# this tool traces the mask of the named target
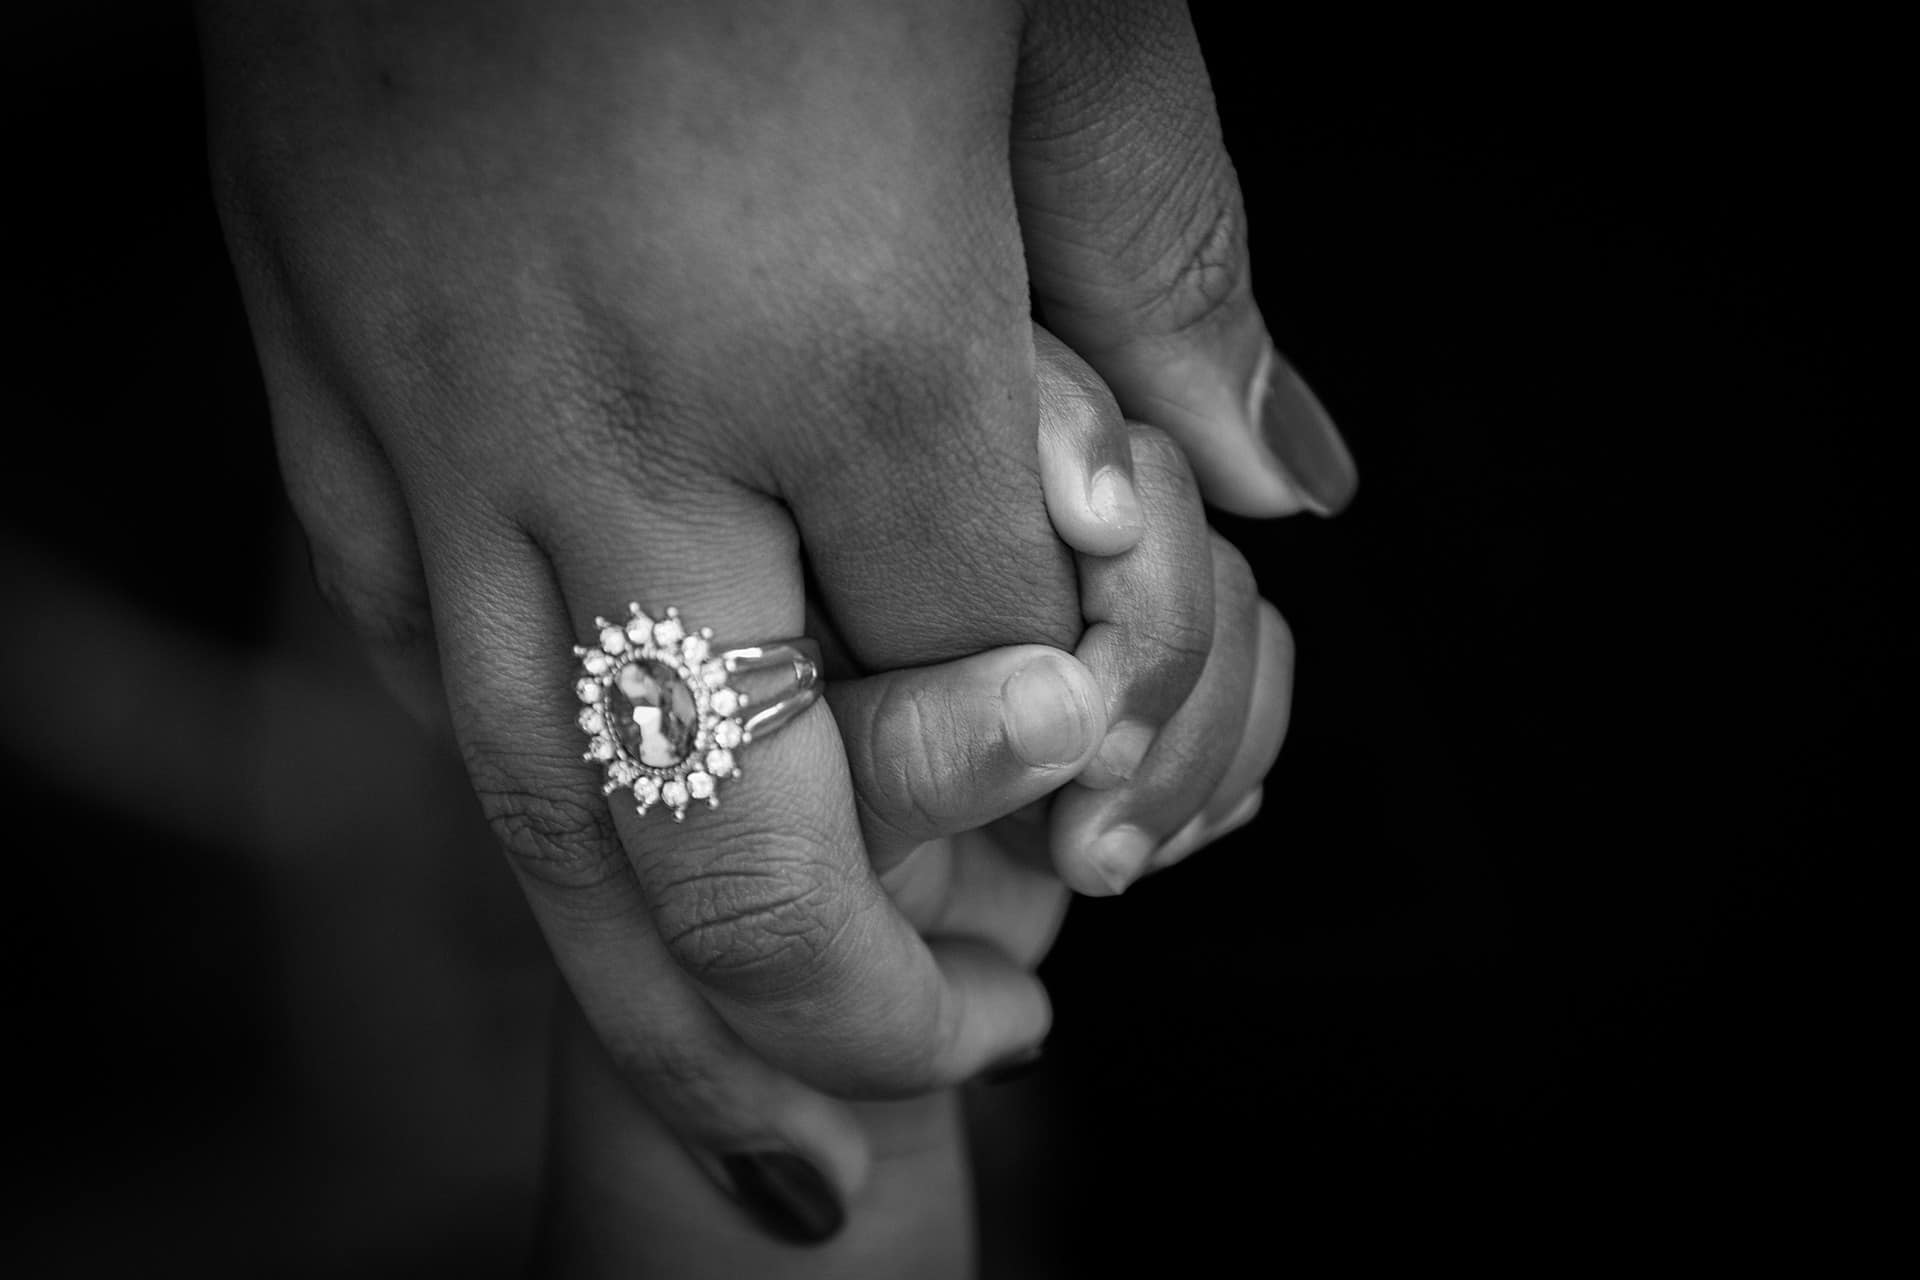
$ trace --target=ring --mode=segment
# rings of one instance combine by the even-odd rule
[[[577,720],[590,741],[584,759],[604,766],[603,795],[629,790],[643,815],[657,803],[681,822],[689,805],[702,799],[717,808],[719,783],[742,776],[734,755],[739,749],[775,731],[807,709],[820,696],[819,646],[805,638],[715,651],[711,627],[690,632],[675,607],[656,620],[631,603],[624,623],[597,617],[598,645],[573,648],[583,670],[574,691],[584,705]],[[783,668],[789,669],[794,684],[761,706],[733,684],[733,676]]]

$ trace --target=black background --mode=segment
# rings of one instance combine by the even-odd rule
[[[1873,819],[1897,784],[1891,706],[1896,333],[1895,178],[1912,164],[1879,34],[1839,25],[1775,33],[1628,25],[1574,29],[1332,29],[1210,5],[1198,17],[1249,209],[1260,298],[1278,338],[1344,426],[1363,471],[1359,500],[1339,521],[1231,526],[1299,639],[1295,723],[1258,823],[1194,866],[1076,911],[1047,970],[1059,1017],[1045,1067],[976,1106],[998,1143],[982,1152],[989,1274],[1256,1273],[1380,1251],[1459,1260],[1519,1246],[1540,1262],[1624,1248],[1772,1254],[1791,1240],[1839,1250],[1890,1218],[1880,1162],[1900,1155],[1885,1091],[1891,938],[1870,908],[1909,838]],[[176,735],[97,674],[101,647],[181,635],[239,665],[287,650],[338,665],[345,646],[310,600],[273,465],[247,338],[204,185],[192,34],[180,14],[115,15],[44,20],[16,46],[16,371],[6,480],[8,923],[14,1239],[40,1267],[230,1273],[512,1271],[531,1173],[462,1180],[463,1154],[421,1158],[402,1196],[376,1176],[416,1135],[379,1086],[330,1096],[328,1116],[360,1115],[359,1139],[314,1138],[312,1044],[367,1032],[294,972],[303,927],[351,953],[365,913],[150,796],[129,798],[45,742],[93,733],[122,769]],[[472,856],[459,927],[538,974],[499,866]],[[503,1120],[479,1103],[442,1128],[530,1170],[538,1117]],[[516,1064],[537,1057],[538,1035],[483,983],[471,1001]],[[435,1032],[400,1010],[415,1036],[356,1079],[413,1073],[425,1093],[461,1092],[404,1050]],[[46,688],[72,685],[71,724],[52,730]],[[207,755],[208,777],[252,763]]]

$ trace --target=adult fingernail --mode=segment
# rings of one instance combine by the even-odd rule
[[[1101,468],[1093,476],[1088,488],[1088,504],[1094,515],[1109,526],[1129,533],[1143,530],[1145,522],[1144,512],[1130,478],[1117,468],[1109,466]]]
[[[1336,514],[1350,502],[1357,486],[1357,469],[1340,433],[1316,396],[1287,360],[1269,342],[1256,369],[1249,393],[1250,414],[1265,444],[1299,494],[1316,513],[1325,516]]]
[[[1021,667],[1006,680],[1002,689],[1004,723],[1010,744],[1017,758],[1034,767],[1056,767],[1077,761],[1086,751],[1092,730],[1092,709],[1076,684],[1067,675],[1060,660],[1041,659]]]
[[[1139,828],[1124,825],[1112,829],[1098,838],[1088,849],[1087,860],[1110,894],[1117,895],[1124,891],[1143,870],[1155,847],[1155,841]]]
[[[1039,1044],[1017,1051],[1000,1059],[983,1070],[977,1078],[982,1084],[995,1085],[1005,1084],[1032,1074],[1042,1063],[1044,1056],[1044,1044]]]
[[[841,1231],[846,1215],[837,1195],[822,1174],[806,1159],[788,1152],[770,1151],[732,1154],[722,1157],[722,1164],[735,1189],[736,1198],[767,1232],[790,1243],[809,1244],[823,1242]]]

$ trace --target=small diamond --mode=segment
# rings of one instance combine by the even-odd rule
[[[730,776],[734,769],[734,763],[731,751],[723,748],[718,748],[709,752],[706,758],[708,771],[718,776]]]
[[[728,676],[724,663],[717,659],[706,661],[701,670],[701,681],[710,689],[717,689],[726,683]]]
[[[642,776],[633,783],[634,795],[641,804],[643,808],[652,804],[660,797],[660,783],[651,776]]]
[[[700,635],[685,637],[682,646],[683,657],[689,665],[698,665],[705,660],[709,651],[709,641]]]
[[[742,729],[737,721],[725,720],[715,727],[713,737],[718,746],[729,749],[739,746],[742,738]]]
[[[655,624],[653,630],[655,643],[664,648],[676,645],[680,642],[684,634],[683,626],[677,618],[669,618]]]
[[[611,660],[606,653],[599,650],[593,650],[584,655],[582,661],[586,670],[595,675],[604,674],[611,667]]]
[[[628,644],[628,638],[624,629],[617,626],[609,626],[600,631],[600,642],[604,650],[609,653],[616,654],[624,651]]]
[[[644,645],[651,639],[654,622],[643,613],[636,612],[635,616],[626,624],[626,634],[635,645]]]
[[[715,785],[715,779],[709,774],[697,771],[688,775],[685,781],[689,794],[696,799],[706,799],[712,795]]]
[[[689,800],[688,787],[677,779],[665,783],[661,791],[661,798],[666,805],[675,809],[684,809]]]
[[[589,752],[594,759],[604,762],[613,759],[616,753],[614,743],[609,739],[602,737],[597,737],[590,743]]]
[[[594,703],[599,701],[604,693],[599,681],[591,679],[582,679],[576,683],[576,694],[581,701],[588,703]]]
[[[721,716],[731,716],[738,707],[738,695],[731,689],[722,688],[713,693],[710,702],[711,707],[714,713]]]
[[[615,760],[607,769],[608,780],[618,789],[624,789],[633,785],[640,776],[638,767],[628,760]]]
[[[605,722],[603,712],[599,707],[590,706],[583,709],[578,718],[578,722],[583,731],[591,735],[596,735],[602,732],[605,727]]]

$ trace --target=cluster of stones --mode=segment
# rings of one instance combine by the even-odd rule
[[[717,783],[740,775],[733,753],[748,740],[740,717],[749,699],[729,686],[729,674],[722,659],[711,655],[711,628],[688,634],[676,608],[657,621],[632,604],[624,624],[597,618],[598,647],[576,646],[583,672],[574,689],[583,706],[578,719],[588,738],[587,760],[604,766],[606,795],[629,790],[643,815],[657,803],[681,821],[690,803],[701,800],[717,806]]]

